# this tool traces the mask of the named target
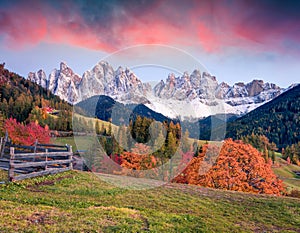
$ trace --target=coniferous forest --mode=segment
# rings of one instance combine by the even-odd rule
[[[298,85],[279,96],[268,103],[254,110],[242,117],[234,121],[227,124],[227,132],[226,137],[234,138],[237,139],[247,135],[251,135],[252,133],[265,136],[272,142],[276,144],[279,149],[284,148],[289,145],[290,146],[300,141],[300,85]]]

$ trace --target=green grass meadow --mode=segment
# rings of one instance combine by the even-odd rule
[[[257,195],[209,189],[190,185],[176,184],[166,184],[155,188],[142,190],[125,189],[108,184],[92,173],[75,171],[55,175],[36,178],[19,182],[0,185],[0,232],[299,232],[300,226],[300,199],[262,195]]]

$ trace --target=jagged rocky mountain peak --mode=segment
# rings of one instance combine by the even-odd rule
[[[202,72],[196,69],[190,73],[186,71],[180,75],[171,72],[166,79],[163,79],[152,88],[150,84],[142,82],[134,72],[127,67],[120,66],[115,69],[106,61],[99,61],[92,69],[84,72],[82,76],[77,74],[64,62],[60,63],[59,69],[54,69],[50,74],[48,79],[44,71],[32,72],[28,73],[28,79],[48,89],[53,93],[72,104],[96,95],[106,95],[111,97],[118,101],[125,103],[147,103],[150,108],[166,115],[172,117],[170,109],[185,103],[191,103],[195,108],[194,112],[199,116],[206,116],[208,111],[202,111],[206,107],[225,105],[222,109],[228,113],[243,114],[251,110],[281,94],[285,90],[272,83],[264,83],[264,81],[256,79],[248,83],[238,82],[231,86],[224,82],[218,83],[216,77],[207,72]],[[182,114],[186,114],[184,110]]]
[[[234,86],[243,87],[245,86],[245,83],[241,82],[237,82],[239,83],[235,83]]]
[[[60,64],[60,70],[63,71],[69,68],[66,62],[62,61]]]
[[[192,72],[191,76],[197,76],[201,77],[201,71],[199,69],[196,69]]]
[[[221,82],[219,85],[220,87],[225,88],[230,88],[229,84],[228,84],[225,82]]]
[[[196,88],[200,86],[201,79],[202,75],[201,76],[201,71],[196,69],[197,70],[194,70],[190,76],[190,81],[194,88]]]
[[[44,71],[45,70],[40,69],[39,71],[35,72],[31,72],[29,73],[27,78],[31,81],[36,83],[44,88],[48,89],[48,80],[46,75]]]
[[[213,76],[209,73],[207,72],[203,72],[203,76],[202,74],[203,78],[211,79],[209,80],[211,80],[215,82],[217,81],[215,76]]]

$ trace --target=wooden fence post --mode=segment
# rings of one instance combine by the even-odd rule
[[[48,149],[45,149],[45,154],[46,152],[45,159],[46,163],[45,166],[45,170],[47,170],[47,166],[48,156]]]
[[[2,144],[4,144],[4,139],[5,138],[1,137],[0,146],[0,151],[2,152],[2,146],[6,146]],[[0,155],[0,159],[2,157],[2,153],[1,152]]]
[[[4,155],[6,143],[8,142],[8,134],[7,129],[5,135],[2,145],[1,152],[1,157],[0,155],[1,159]]]
[[[69,165],[70,170],[73,170],[73,166],[72,157],[73,153],[72,150],[72,146],[70,145],[68,145],[69,157],[70,162]]]
[[[14,147],[10,147],[10,153],[9,168],[8,172],[9,180],[9,181],[13,181],[14,179]]]
[[[34,153],[36,153],[38,143],[38,139],[36,139],[34,145]]]

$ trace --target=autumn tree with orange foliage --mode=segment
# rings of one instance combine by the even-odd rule
[[[154,156],[150,154],[149,153],[150,148],[146,145],[141,143],[136,143],[134,149],[133,147],[132,152],[123,152],[121,155],[121,162],[122,160],[121,166],[124,168],[122,173],[124,174],[133,176],[138,177],[142,177],[143,172],[141,171],[144,170],[148,170],[156,167],[157,162]]]
[[[173,179],[173,182],[192,184],[208,187],[222,189],[247,192],[281,195],[284,190],[282,181],[278,179],[271,169],[271,164],[265,162],[262,154],[252,146],[241,141],[234,141],[231,139],[226,139],[221,149],[213,145],[205,145],[202,152],[199,156],[193,159],[182,173]],[[215,161],[211,161],[210,158],[216,156],[218,157]]]

